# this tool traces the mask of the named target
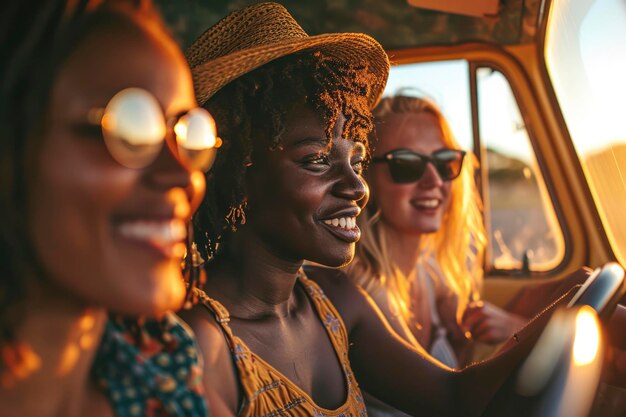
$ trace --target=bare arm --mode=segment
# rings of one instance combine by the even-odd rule
[[[611,345],[607,358],[606,381],[611,384],[623,387],[626,387],[626,307],[623,305],[618,305],[615,312],[608,323],[607,332]]]
[[[373,293],[369,293],[375,305],[387,321],[391,328],[395,332],[406,341],[413,346],[422,345],[415,337],[409,328],[405,320],[396,313],[394,313],[388,294],[386,287],[382,287]]]
[[[481,301],[472,303],[468,306],[464,314],[463,321],[463,327],[470,331],[474,339],[480,342],[491,344],[495,344],[500,343],[510,338],[513,334],[524,326],[528,320],[527,318],[511,313],[496,306],[488,302]]]
[[[237,411],[238,399],[238,387],[230,351],[223,334],[211,315],[201,306],[196,306],[191,310],[179,312],[182,319],[186,321],[194,331],[203,359],[203,382],[205,394],[209,405],[211,416],[216,417],[234,417]]]
[[[608,324],[608,333],[612,344],[616,347],[622,349],[626,349],[626,306],[622,305],[618,305],[612,317]]]
[[[213,385],[205,385],[205,396],[208,401],[209,409],[209,417],[234,417],[235,415],[232,409],[228,407],[223,399],[217,392],[213,387]]]
[[[544,314],[534,320],[518,334],[518,338],[501,353],[482,363],[457,371],[447,368],[428,355],[421,349],[413,347],[392,332],[371,299],[366,294],[333,271],[330,276],[312,277],[317,280],[344,319],[351,343],[350,358],[353,369],[361,386],[367,391],[389,404],[412,415],[436,415],[440,416],[457,415],[480,415],[495,393],[532,348],[550,314]]]

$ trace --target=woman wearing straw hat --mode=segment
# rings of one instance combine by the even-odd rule
[[[224,143],[208,181],[206,196],[194,219],[195,234],[209,279],[196,294],[199,304],[183,316],[195,330],[205,358],[205,384],[214,387],[232,411],[242,416],[366,416],[359,384],[378,398],[412,415],[478,415],[503,380],[532,346],[533,330],[521,331],[516,348],[487,363],[457,373],[429,358],[424,350],[410,346],[392,332],[365,293],[350,283],[339,270],[321,268],[301,269],[304,260],[337,268],[351,261],[360,232],[355,220],[368,201],[368,188],[361,175],[369,156],[368,135],[373,126],[371,113],[386,84],[389,65],[385,52],[375,40],[363,34],[328,34],[309,37],[282,6],[274,3],[262,3],[234,12],[209,29],[186,51],[199,101],[215,116]]]
[[[186,243],[186,225],[205,188],[203,170],[208,169],[215,154],[214,122],[206,110],[197,107],[187,63],[148,2],[50,0],[33,7],[32,2],[6,1],[1,5],[0,113],[2,132],[0,147],[0,405],[0,416],[170,416],[205,417],[207,412],[200,381],[197,348],[186,327],[169,311],[179,309],[184,300],[185,288],[180,266]],[[109,318],[109,313],[160,318],[140,326],[136,318],[125,321]]]

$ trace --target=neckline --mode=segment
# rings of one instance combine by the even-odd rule
[[[231,336],[239,344],[255,357],[255,360],[268,368],[279,377],[280,380],[291,389],[301,396],[315,408],[326,414],[339,414],[348,408],[350,401],[350,391],[352,383],[342,360],[342,358],[330,329],[324,324],[318,304],[309,290],[307,286],[312,282],[304,276],[304,272],[301,269],[296,283],[301,286],[317,314],[317,320],[326,333],[331,344],[345,383],[345,399],[339,407],[335,409],[329,409],[321,406],[303,389],[255,352],[252,351],[244,341],[230,330]],[[342,327],[345,328],[341,317],[332,312],[336,319],[340,321]]]

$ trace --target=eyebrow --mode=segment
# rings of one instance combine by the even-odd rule
[[[293,148],[302,146],[315,145],[320,147],[324,147],[328,146],[329,141],[325,139],[322,139],[318,137],[306,137],[299,139],[294,142],[289,144],[284,147],[289,148]]]

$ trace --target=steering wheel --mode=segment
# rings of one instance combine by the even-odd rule
[[[626,292],[625,277],[625,270],[617,263],[613,262],[609,262],[601,268],[597,268],[588,278],[580,289],[568,305],[568,307],[587,305],[593,308],[601,319],[606,322],[612,314],[618,302]]]
[[[569,303],[567,307],[572,312],[564,311],[555,313],[551,320],[562,320],[556,323],[550,323],[541,331],[545,333],[551,332],[552,336],[543,333],[540,339],[535,345],[529,357],[539,358],[543,359],[543,368],[548,368],[549,375],[544,378],[545,384],[538,391],[542,394],[535,397],[529,397],[518,394],[516,388],[519,371],[524,365],[520,365],[508,378],[493,398],[483,416],[553,416],[555,407],[550,402],[563,401],[563,392],[567,383],[568,371],[567,366],[571,361],[564,361],[564,357],[569,358],[573,343],[572,337],[574,332],[573,328],[574,322],[572,313],[583,306],[588,306],[595,310],[599,319],[606,323],[611,316],[618,302],[626,292],[626,274],[623,268],[617,263],[611,262],[595,270],[588,278]],[[596,390],[599,379],[599,371],[588,379],[593,383],[585,388],[592,398]],[[559,343],[554,343],[554,333],[556,335]],[[546,342],[546,337],[552,337],[552,341]],[[545,350],[546,346],[551,345],[552,349]],[[561,319],[569,315],[569,320]],[[534,368],[542,368],[535,363]],[[546,369],[538,369],[540,373]],[[549,356],[548,363],[544,360]],[[580,394],[581,402],[584,396]]]

